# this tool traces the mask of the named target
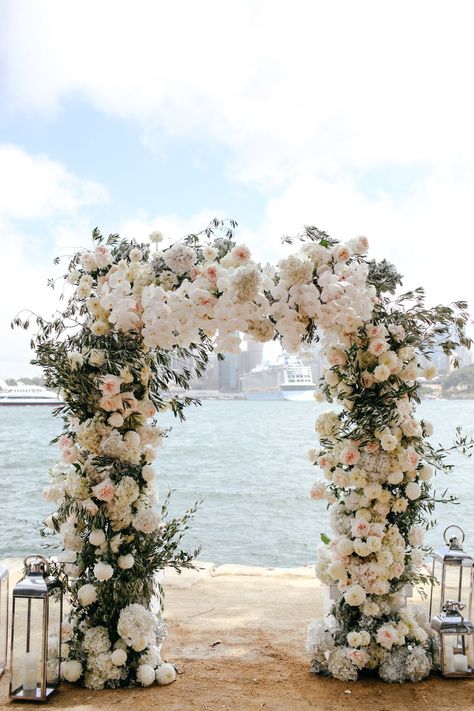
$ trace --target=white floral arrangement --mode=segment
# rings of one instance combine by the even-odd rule
[[[210,352],[238,353],[242,334],[262,342],[279,338],[286,351],[303,351],[322,335],[329,365],[322,394],[341,403],[344,413],[323,415],[316,424],[324,448],[314,456],[326,478],[312,489],[315,498],[324,498],[331,504],[335,537],[324,545],[317,571],[324,582],[338,585],[342,595],[330,618],[312,629],[308,646],[313,655],[313,670],[347,680],[356,678],[360,668],[378,668],[383,678],[421,679],[426,666],[422,653],[428,629],[420,617],[404,618],[403,585],[420,579],[424,514],[429,506],[430,458],[440,463],[424,438],[430,431],[428,423],[415,421],[412,410],[418,372],[417,351],[430,346],[430,335],[422,339],[421,326],[427,320],[442,330],[456,324],[464,345],[465,304],[428,313],[419,303],[407,318],[402,304],[392,308],[383,293],[396,280],[389,266],[366,262],[367,238],[359,237],[342,244],[313,227],[305,228],[300,249],[273,267],[256,264],[247,246],[233,241],[234,222],[213,221],[207,229],[160,250],[161,232],[150,234],[151,247],[93,231],[94,248],[74,254],[64,278],[66,290],[72,290],[63,312],[51,322],[36,315],[35,362],[43,367],[46,385],[60,392],[65,403],[59,410],[65,425],[58,441],[62,460],[52,470],[46,497],[58,507],[45,523],[61,539],[60,571],[72,605],[62,640],[64,679],[95,689],[170,683],[176,678],[173,666],[161,660],[160,650],[165,634],[163,620],[152,611],[153,598],[161,592],[155,577],[167,564],[179,569],[192,566],[196,553],[179,549],[195,507],[176,520],[167,518],[167,501],[158,509],[153,462],[166,434],[157,421],[160,412],[171,409],[179,418],[192,400],[170,394],[170,384],[189,388],[191,359],[196,374],[204,373]],[[29,322],[17,317],[13,323],[27,328]]]
[[[162,233],[150,234],[151,245],[136,244],[111,234],[107,239],[94,229],[92,249],[75,253],[64,276],[66,308],[53,322],[36,315],[38,331],[34,339],[37,363],[43,367],[46,385],[60,392],[65,404],[59,411],[65,427],[57,439],[62,459],[53,469],[45,496],[58,507],[45,523],[61,539],[60,572],[72,604],[63,639],[63,678],[93,688],[170,683],[174,678],[173,666],[162,662],[159,652],[165,633],[163,622],[151,609],[154,596],[161,594],[154,575],[168,564],[178,569],[191,566],[196,553],[180,550],[180,542],[195,508],[171,522],[166,515],[167,502],[158,509],[153,462],[166,434],[156,421],[159,413],[170,408],[179,418],[191,400],[171,395],[169,385],[189,388],[190,370],[178,364],[192,361],[197,374],[204,372],[210,352],[231,353],[240,350],[240,333],[262,342],[278,338],[290,352],[310,346],[321,327],[330,341],[338,342],[342,327],[354,335],[372,315],[376,288],[367,282],[368,267],[363,258],[368,245],[364,237],[342,245],[314,228],[307,228],[301,249],[280,261],[276,268],[255,263],[248,247],[233,240],[234,223],[213,222],[206,230],[162,249]],[[28,322],[17,318],[15,324],[27,327]]]
[[[400,279],[390,264],[371,264],[367,279],[377,290],[372,316],[355,332],[342,327],[337,341],[334,330],[324,340],[323,354],[326,364],[320,391],[321,398],[342,405],[342,412],[329,411],[319,416],[315,426],[322,448],[310,451],[310,457],[324,477],[313,485],[311,496],[330,505],[332,537],[322,535],[316,572],[323,584],[337,586],[341,596],[334,602],[328,619],[317,621],[309,630],[307,646],[313,658],[312,671],[348,681],[357,679],[361,669],[377,670],[381,678],[389,682],[418,681],[429,674],[431,667],[428,640],[431,634],[427,614],[421,607],[406,607],[404,588],[406,584],[423,585],[429,581],[422,568],[425,551],[423,540],[435,502],[430,484],[435,469],[448,470],[444,450],[433,448],[428,439],[433,432],[432,423],[416,419],[415,408],[419,398],[419,376],[431,380],[437,371],[427,360],[435,344],[449,354],[460,344],[470,346],[463,331],[468,319],[465,302],[458,302],[451,307],[425,308],[422,290],[391,298]],[[453,447],[462,450],[467,445],[462,436]]]

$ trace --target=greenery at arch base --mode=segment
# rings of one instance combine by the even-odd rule
[[[435,345],[451,356],[458,345],[470,346],[464,330],[468,319],[465,302],[426,309],[422,289],[400,296],[394,295],[402,280],[390,263],[369,261],[364,236],[340,243],[312,226],[286,243],[300,243],[296,252],[280,260],[276,268],[255,263],[247,247],[234,241],[235,223],[214,220],[208,228],[160,250],[161,232],[150,234],[151,244],[139,244],[94,230],[92,247],[72,256],[62,286],[63,311],[50,320],[34,315],[13,322],[26,328],[32,318],[38,327],[32,343],[47,386],[60,391],[65,403],[58,411],[64,429],[57,439],[62,458],[50,473],[51,481],[45,495],[58,506],[46,522],[46,530],[60,537],[59,568],[72,604],[68,622],[63,625],[63,674],[66,679],[96,689],[170,681],[159,654],[166,629],[153,603],[160,592],[155,573],[168,565],[180,569],[192,566],[196,552],[181,550],[181,540],[194,511],[170,520],[166,502],[158,508],[153,460],[166,435],[158,420],[160,412],[171,409],[179,418],[192,400],[171,395],[171,384],[187,389],[191,376],[188,362],[202,375],[212,350],[220,354],[239,351],[241,334],[262,342],[278,338],[286,350],[302,352],[319,339],[327,365],[319,396],[342,406],[319,417],[315,426],[322,447],[311,455],[324,474],[311,493],[330,504],[333,533],[322,543],[316,572],[325,583],[337,585],[341,594],[328,617],[313,624],[307,634],[313,672],[354,681],[362,669],[376,669],[386,681],[420,680],[430,672],[427,619],[419,608],[405,608],[404,586],[422,582],[423,536],[436,502],[429,482],[434,468],[448,470],[445,450],[432,448],[430,424],[415,418],[419,375],[434,376],[428,357]],[[453,447],[467,449],[470,443],[460,437]]]

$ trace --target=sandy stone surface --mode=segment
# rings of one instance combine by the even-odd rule
[[[352,684],[313,676],[308,673],[308,658],[304,650],[305,631],[308,624],[322,613],[323,593],[310,568],[284,570],[225,565],[215,569],[209,564],[202,564],[202,570],[177,576],[172,570],[165,575],[166,608],[169,636],[163,648],[163,657],[178,666],[178,680],[170,686],[127,690],[94,692],[64,684],[47,705],[52,708],[89,711],[93,709],[147,711],[162,709],[169,711],[188,710],[215,711],[225,709],[232,711],[263,709],[267,711],[368,711],[445,710],[474,711],[474,680],[447,680],[435,675],[420,684],[388,685],[375,678],[367,678]],[[13,708],[7,697],[7,680],[5,675],[0,684],[0,708]]]

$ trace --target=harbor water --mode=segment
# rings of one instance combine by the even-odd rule
[[[159,424],[173,427],[155,462],[161,501],[169,490],[173,490],[171,514],[179,514],[198,500],[203,500],[185,542],[187,547],[201,546],[201,558],[220,564],[226,562],[285,567],[314,562],[321,532],[328,531],[328,518],[325,503],[310,501],[309,490],[319,471],[309,462],[307,451],[318,446],[314,430],[315,418],[329,406],[312,402],[204,401],[201,407],[188,408],[186,421],[181,423],[170,416],[162,417]],[[48,471],[58,457],[57,447],[47,444],[61,429],[61,420],[53,418],[50,407],[2,407],[0,411],[0,469],[2,480],[0,528],[0,557],[17,556],[41,551],[40,523],[55,507],[42,498],[42,491],[48,482]],[[459,505],[438,505],[436,513],[438,526],[427,534],[429,543],[440,544],[444,526],[455,522],[465,528],[467,548],[474,552],[474,461],[456,453],[450,460],[457,466],[450,475],[437,475],[434,485],[439,494],[446,489],[459,498]],[[467,434],[474,434],[474,401],[454,401],[435,400],[422,402],[417,414],[434,424],[433,443],[452,443],[456,425],[463,425]]]

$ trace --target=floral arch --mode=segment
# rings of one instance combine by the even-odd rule
[[[65,625],[63,674],[66,679],[94,689],[140,684],[147,686],[160,678],[160,647],[165,628],[152,603],[161,592],[155,574],[165,566],[191,567],[195,553],[180,550],[180,542],[193,511],[171,521],[166,515],[167,501],[157,512],[153,460],[166,435],[155,418],[167,408],[180,418],[191,399],[173,396],[168,388],[174,383],[185,389],[192,375],[186,366],[176,369],[176,362],[193,360],[197,374],[204,372],[210,351],[229,353],[239,351],[240,333],[262,342],[278,338],[287,351],[303,350],[320,338],[327,363],[320,395],[343,406],[341,410],[318,417],[316,428],[322,447],[313,457],[325,478],[313,486],[312,497],[325,499],[331,507],[333,539],[324,538],[317,573],[324,583],[338,586],[339,595],[329,616],[310,627],[308,642],[314,672],[352,681],[362,668],[377,669],[385,680],[419,680],[430,671],[430,658],[425,648],[426,624],[419,611],[411,612],[404,607],[403,586],[422,582],[423,532],[434,503],[429,481],[434,467],[443,469],[443,455],[429,444],[430,425],[414,418],[421,358],[428,358],[435,341],[450,354],[458,344],[470,345],[463,331],[468,318],[463,301],[448,307],[424,308],[422,290],[394,297],[401,278],[390,264],[367,261],[368,241],[362,236],[342,244],[312,226],[287,243],[302,242],[296,253],[281,260],[275,268],[256,265],[247,247],[234,242],[235,223],[214,220],[208,228],[159,251],[160,232],[149,236],[156,248],[93,232],[93,248],[74,255],[64,276],[66,300],[64,311],[51,321],[36,316],[38,331],[32,341],[37,363],[43,367],[46,385],[61,391],[65,404],[58,412],[65,424],[57,441],[63,458],[53,469],[46,496],[57,504],[57,510],[46,522],[46,531],[60,536],[59,570],[72,603],[69,624]],[[430,378],[434,371],[428,363],[423,374]],[[13,323],[28,327],[19,317]]]

